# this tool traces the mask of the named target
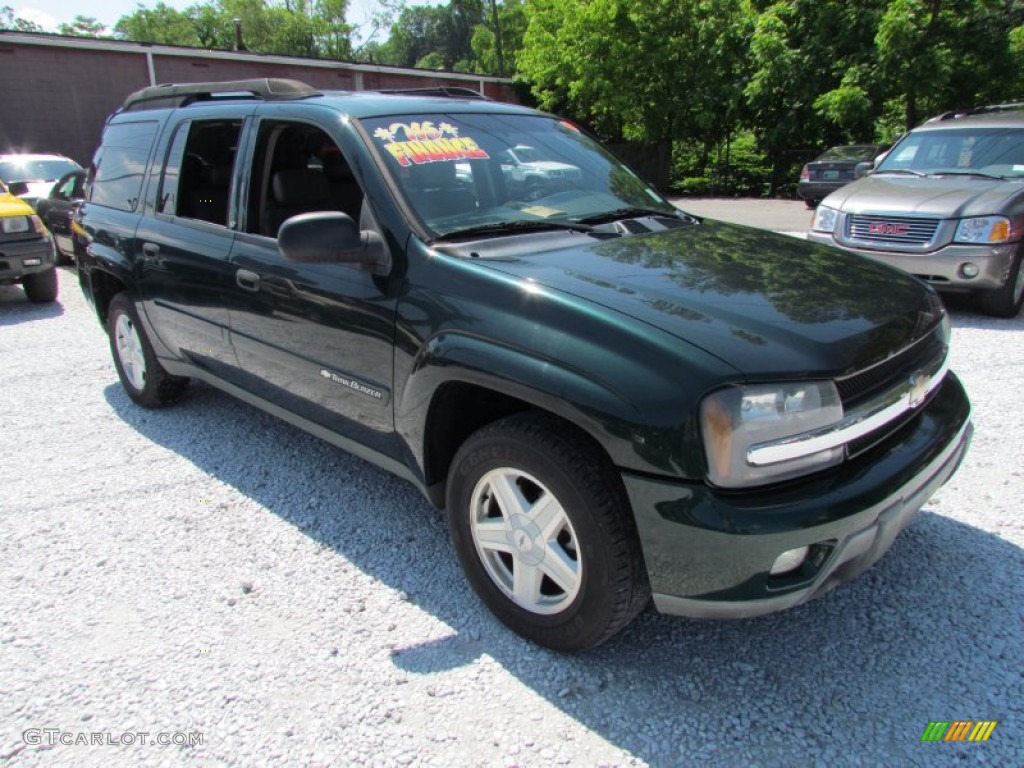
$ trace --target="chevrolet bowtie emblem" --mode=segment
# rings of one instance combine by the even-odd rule
[[[910,407],[915,408],[923,402],[929,391],[932,379],[930,375],[918,373],[910,376],[910,389],[908,394]]]

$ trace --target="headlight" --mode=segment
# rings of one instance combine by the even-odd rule
[[[833,232],[837,221],[839,212],[835,209],[820,205],[816,209],[812,221],[812,230],[822,232]]]
[[[987,216],[962,219],[958,225],[954,237],[954,242],[975,243],[1002,243],[1008,241],[1010,234],[1010,222],[1008,218],[1000,216]]]
[[[767,465],[754,465],[748,461],[748,452],[751,447],[761,443],[783,439],[840,422],[843,416],[843,410],[836,386],[830,381],[772,385],[738,386],[717,391],[706,397],[701,403],[701,421],[709,470],[708,479],[713,485],[729,488],[742,488],[775,482],[806,474],[840,463],[846,450],[842,447],[831,448],[811,455]]]
[[[32,224],[29,217],[25,216],[13,216],[0,219],[0,227],[5,234],[28,232],[32,230]]]

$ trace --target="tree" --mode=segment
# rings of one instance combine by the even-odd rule
[[[85,37],[98,37],[104,35],[106,31],[106,27],[103,23],[98,22],[96,18],[80,15],[76,15],[72,23],[68,24],[64,23],[60,24],[58,30],[60,34],[67,35]]]
[[[150,9],[139,4],[132,14],[121,17],[114,26],[115,35],[123,39],[134,41],[198,47],[209,47],[209,43],[200,40],[197,30],[188,11],[180,11],[162,2],[158,2]]]
[[[159,1],[151,10],[139,5],[133,13],[120,18],[114,30],[117,36],[128,40],[220,49],[231,49],[235,41],[234,19],[240,20],[245,48],[255,52],[344,59],[351,55],[350,26],[344,20],[347,9],[347,0],[285,0],[280,5],[262,0],[214,0],[214,2],[195,4],[180,12]]]
[[[518,69],[518,57],[523,45],[523,40],[528,24],[526,9],[523,0],[505,0],[501,5],[492,1],[492,7],[486,23],[477,25],[473,33],[471,44],[478,72],[505,76],[516,73]]]
[[[582,4],[573,0],[534,0],[526,5],[529,22],[518,64],[519,75],[533,84],[533,91],[543,107],[556,111],[570,111],[606,138],[657,141],[688,139],[710,142],[727,137],[738,119],[746,68],[745,59],[746,42],[753,18],[748,0],[594,0]]]
[[[0,9],[0,29],[12,30],[26,32],[44,32],[43,28],[35,22],[16,16],[14,10],[9,6],[2,6]]]

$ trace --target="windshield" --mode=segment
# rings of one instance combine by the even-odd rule
[[[72,161],[58,159],[48,160],[14,159],[0,162],[0,177],[8,183],[23,181],[27,182],[40,181],[55,181],[65,174],[80,167]]]
[[[423,115],[368,119],[364,123],[389,175],[420,219],[438,237],[474,230],[500,232],[504,225],[522,232],[525,224],[535,224],[537,229],[569,227],[605,216],[676,215],[676,209],[610,154],[568,122],[545,116],[493,114],[427,114]]]
[[[994,176],[998,178],[1024,178],[1024,128],[990,128],[965,128],[919,131],[908,134],[886,157],[876,168],[875,173],[896,172],[908,172],[931,175],[956,174]]]

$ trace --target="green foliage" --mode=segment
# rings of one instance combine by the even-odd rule
[[[672,189],[679,194],[695,196],[730,196],[759,197],[766,193],[766,182],[771,170],[771,165],[764,154],[758,147],[753,133],[746,132],[735,137],[729,144],[720,146],[716,153],[708,153],[702,145],[679,143],[674,146],[672,169]]]
[[[0,29],[11,30],[25,32],[43,32],[44,30],[36,23],[26,19],[16,16],[14,9],[9,6],[0,6]]]
[[[93,17],[89,17],[81,15],[76,15],[72,23],[68,24],[63,23],[59,25],[58,30],[60,34],[65,35],[85,37],[98,37],[106,34],[106,26]]]
[[[120,18],[114,28],[115,36],[128,40],[218,49],[232,49],[235,39],[234,19],[241,19],[244,47],[250,51],[338,59],[348,58],[352,52],[349,36],[351,28],[345,21],[348,0],[286,0],[282,5],[261,0],[216,0],[211,3],[198,3],[180,11],[160,1],[149,9],[140,3],[133,13]]]
[[[748,0],[558,0],[530,0],[525,8],[529,22],[518,64],[519,76],[533,83],[533,91],[542,106],[551,109],[567,108],[609,140],[621,138],[648,141],[687,139],[707,140],[729,134],[739,116],[745,65],[746,40],[754,17]]]

